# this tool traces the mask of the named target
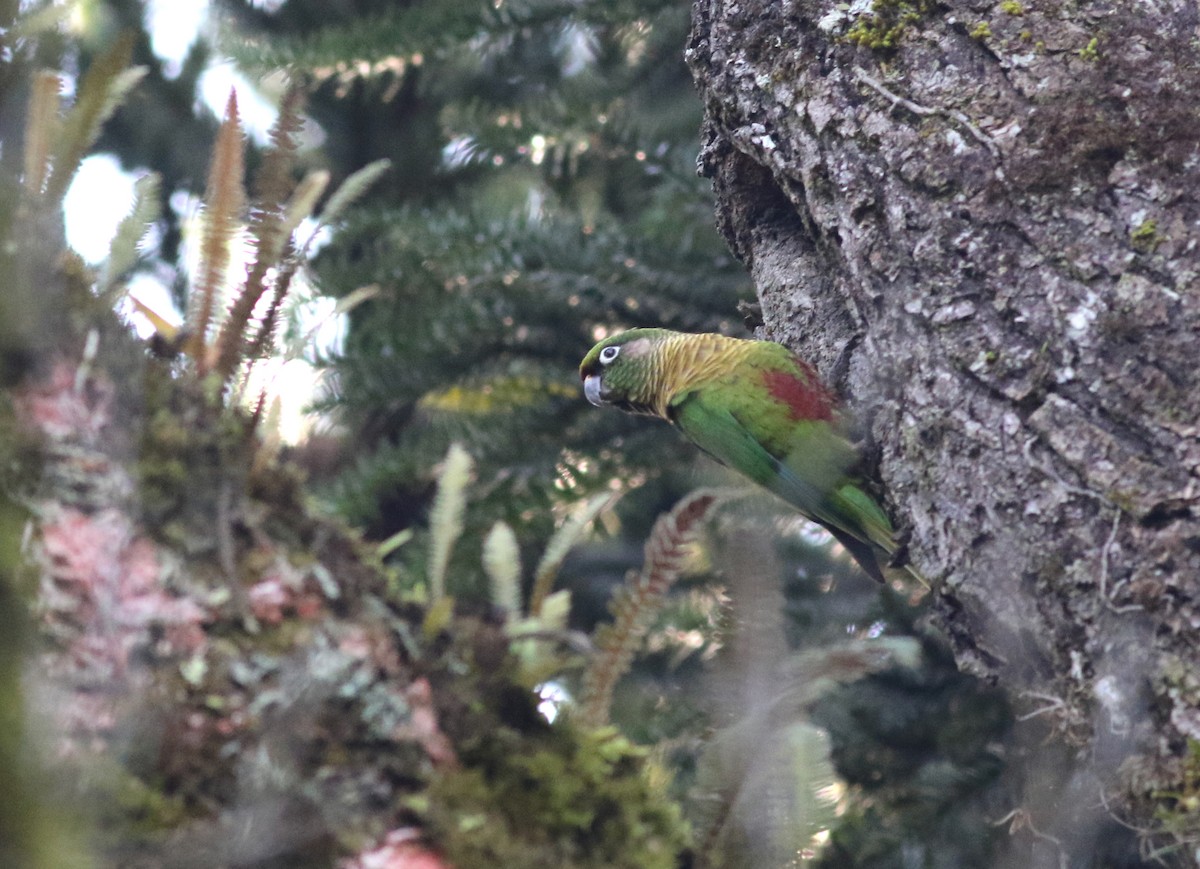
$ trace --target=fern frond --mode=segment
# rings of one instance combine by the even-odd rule
[[[159,313],[136,297],[130,296],[130,301],[134,308],[151,322],[157,334],[168,344],[172,344],[178,336],[180,329]]]
[[[508,524],[501,521],[495,523],[483,542],[482,561],[491,585],[490,592],[493,605],[514,616],[521,612],[520,578],[520,552],[514,532]]]
[[[254,257],[245,282],[231,304],[215,342],[215,370],[225,380],[248,355],[245,351],[250,342],[248,332],[253,312],[267,289],[266,279],[269,269],[278,266],[285,250],[289,246],[290,232],[284,222],[285,204],[294,187],[292,176],[296,147],[295,136],[301,125],[299,110],[301,95],[299,89],[291,88],[285,96],[270,134],[271,146],[266,152],[254,183],[255,202],[250,214],[249,231]]]
[[[84,156],[99,135],[102,126],[128,93],[147,73],[146,67],[129,67],[134,43],[134,34],[128,32],[121,35],[110,49],[97,57],[81,80],[75,102],[63,123],[45,189],[47,199],[52,202],[61,202]]]
[[[710,797],[696,803],[701,807],[702,835],[697,838],[703,866],[743,865],[784,866],[796,854],[814,847],[814,836],[831,827],[836,819],[838,777],[833,768],[827,732],[802,720],[771,721],[765,716],[753,713],[732,726],[716,733],[698,763],[698,789]]]
[[[529,614],[536,617],[540,614],[543,602],[549,594],[563,561],[570,550],[596,517],[615,502],[618,496],[605,492],[590,499],[556,531],[549,541],[536,569],[530,599]]]
[[[470,455],[458,444],[454,442],[449,449],[445,458],[430,516],[430,529],[431,535],[428,580],[429,600],[434,604],[445,596],[445,576],[453,546],[462,532],[466,501],[466,491],[473,465]]]
[[[39,9],[23,9],[13,22],[7,40],[10,45],[19,41],[32,40],[45,33],[62,28],[68,21],[75,8],[74,4],[66,3],[50,3]]]
[[[376,284],[360,287],[338,300],[331,311],[316,322],[310,325],[307,332],[290,342],[283,357],[289,361],[301,357],[307,348],[312,346],[319,331],[330,321],[336,318],[347,314],[365,302],[378,296],[381,288]]]
[[[371,186],[391,168],[391,160],[381,159],[368,164],[350,175],[346,179],[331,196],[321,216],[321,225],[329,225],[339,220],[347,208],[361,198]]]
[[[279,234],[285,241],[274,281],[271,301],[264,315],[260,326],[245,353],[245,358],[252,360],[266,355],[271,351],[280,310],[291,287],[291,283],[304,261],[304,250],[295,251],[293,234],[301,222],[311,214],[324,191],[330,177],[328,172],[321,170],[307,174],[297,186],[283,211]],[[296,358],[300,353],[294,353],[288,358]]]
[[[803,652],[786,660],[772,679],[772,697],[768,703],[756,705],[736,723],[715,733],[697,763],[697,788],[710,797],[695,803],[700,807],[698,849],[703,865],[786,865],[787,857],[812,846],[812,837],[832,824],[836,807],[832,786],[838,781],[831,762],[827,733],[806,721],[810,709],[836,687],[895,666],[913,669],[920,667],[921,644],[912,637],[885,637],[877,639],[854,640]]]
[[[719,498],[712,491],[700,490],[684,498],[670,512],[657,519],[645,548],[645,562],[639,575],[615,594],[610,606],[615,621],[597,630],[595,640],[597,650],[584,675],[580,717],[585,726],[598,727],[607,723],[613,691],[618,680],[627,672],[651,619],[661,607],[667,592],[685,567],[688,546],[695,537],[698,526]]]
[[[281,229],[283,237],[290,238],[303,221],[313,215],[317,204],[327,188],[331,178],[330,173],[326,170],[317,170],[307,173],[296,186],[284,208]]]
[[[138,179],[134,187],[134,202],[130,212],[120,223],[110,244],[109,254],[104,263],[96,290],[102,298],[115,288],[118,281],[138,262],[138,245],[148,229],[160,217],[160,176],[156,173],[150,173]]]
[[[238,113],[236,92],[231,91],[224,119],[217,133],[205,196],[204,225],[201,244],[199,274],[191,290],[192,296],[186,327],[189,337],[184,350],[195,360],[200,374],[207,373],[213,360],[207,358],[207,333],[212,322],[216,301],[231,262],[230,243],[239,226],[245,198],[244,181],[244,139]]]
[[[283,447],[283,438],[281,429],[282,411],[281,397],[277,395],[266,405],[267,398],[264,390],[259,397],[252,415],[251,427],[261,434],[251,465],[251,475],[262,473],[275,461]]]
[[[45,71],[36,74],[32,83],[24,140],[24,185],[27,195],[34,196],[42,193],[50,168],[50,154],[52,143],[58,139],[61,122],[61,79],[57,73]]]
[[[283,261],[277,271],[271,301],[264,315],[262,324],[251,342],[245,357],[251,360],[264,357],[272,351],[279,317],[279,313],[302,263],[298,254],[294,253],[289,242]]]

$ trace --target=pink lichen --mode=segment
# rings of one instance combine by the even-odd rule
[[[411,683],[405,691],[405,697],[410,709],[409,723],[397,728],[396,738],[413,740],[421,744],[433,764],[443,768],[456,766],[458,762],[456,754],[447,736],[440,730],[433,702],[432,688],[427,679],[419,678]]]
[[[314,620],[325,612],[324,600],[319,592],[309,587],[303,575],[298,571],[285,564],[277,564],[270,569],[259,582],[250,587],[247,594],[252,614],[261,622],[268,625],[280,624],[286,616],[292,615],[305,620]]]
[[[133,649],[150,644],[152,627],[163,629],[154,647],[163,655],[191,655],[203,650],[206,640],[202,626],[210,614],[194,600],[175,594],[162,586],[162,562],[155,543],[137,535],[130,518],[116,508],[105,508],[89,514],[72,507],[50,507],[40,529],[44,568],[41,604],[45,620],[60,626],[59,636],[69,637],[67,656],[81,672],[99,680],[125,675]]]
[[[109,421],[114,388],[109,381],[88,377],[77,383],[78,366],[60,360],[53,366],[50,376],[16,396],[15,403],[20,416],[50,439],[67,439],[92,443]]]
[[[380,844],[349,859],[340,862],[339,869],[454,869],[440,855],[421,844],[419,838],[419,832],[411,828],[402,828],[388,833]]]

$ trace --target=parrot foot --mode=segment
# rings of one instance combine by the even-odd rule
[[[896,547],[890,554],[887,566],[891,568],[902,568],[909,564],[909,545],[912,535],[912,528],[901,528],[892,536]]]
[[[738,313],[742,315],[744,324],[748,330],[752,332],[756,329],[764,325],[761,304],[757,302],[748,302],[743,300],[738,302],[737,307]]]

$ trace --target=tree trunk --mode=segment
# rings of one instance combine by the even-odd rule
[[[1053,724],[1053,747],[1024,749],[1010,760],[1015,809],[1050,866],[1094,848],[1112,813],[1177,847],[1200,830],[1189,804],[1200,777],[1187,745],[1200,745],[1200,605],[1200,395],[1193,372],[1200,358],[1199,232],[1198,12],[1194,3],[933,2],[890,0],[839,6],[830,0],[696,0],[688,58],[707,106],[700,170],[715,181],[720,229],[754,276],[763,308],[763,334],[810,357],[870,425],[882,481],[899,525],[911,530],[911,560],[934,584],[934,608],[963,668],[1006,687],[1025,728]],[[1173,853],[1190,861],[1193,845]],[[1068,760],[1051,768],[1051,751]]]

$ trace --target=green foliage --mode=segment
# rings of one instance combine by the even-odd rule
[[[369,286],[373,297],[353,310],[344,349],[330,363],[330,400],[350,438],[353,465],[342,472],[328,492],[342,514],[380,539],[412,526],[422,535],[433,485],[430,470],[455,440],[475,458],[478,482],[464,537],[479,542],[497,520],[513,529],[521,550],[539,550],[553,528],[553,509],[600,491],[613,477],[655,473],[676,459],[669,433],[593,413],[579,395],[576,365],[599,329],[656,322],[693,330],[729,328],[737,297],[748,292],[747,280],[712,229],[711,196],[693,172],[699,108],[679,52],[687,24],[686,3],[643,2],[564,4],[560,2],[370,4],[353,14],[294,0],[269,15],[237,1],[224,4],[245,29],[246,55],[310,69],[316,82],[308,109],[327,129],[344,131],[326,153],[335,179],[374,157],[388,156],[395,165],[366,206],[349,210],[315,265],[320,289],[342,299]],[[463,546],[447,569],[459,594],[482,589],[478,560]],[[408,575],[422,574],[424,546],[407,546],[396,552]]]
[[[1200,840],[1200,741],[1189,739],[1184,757],[1177,770],[1172,770],[1168,777],[1171,781],[1171,790],[1156,790],[1152,795],[1156,802],[1155,817],[1158,828],[1150,832],[1157,838],[1165,842],[1153,851],[1150,856],[1159,860],[1169,856],[1194,855]]]
[[[835,827],[819,865],[837,867],[852,865],[904,866],[908,855],[919,854],[922,865],[954,866],[987,865],[1000,833],[989,823],[987,790],[1002,770],[1002,761],[993,748],[1003,739],[1010,717],[1004,697],[958,672],[948,652],[928,638],[922,644],[925,660],[923,667],[884,670],[830,692],[814,709],[813,720],[830,732],[833,758],[842,777],[862,794],[845,820]]]
[[[613,729],[577,730],[566,723],[557,725],[538,743],[510,741],[502,730],[482,739],[472,766],[437,777],[430,788],[424,820],[451,865],[467,867],[508,866],[532,869],[599,869],[673,869],[690,836],[679,810],[647,772],[647,751],[630,743]]]
[[[612,624],[601,626],[596,632],[596,651],[585,675],[581,701],[580,720],[591,727],[606,724],[616,682],[627,672],[652,618],[662,606],[665,596],[682,572],[686,564],[689,546],[696,537],[697,527],[717,501],[714,493],[701,490],[687,497],[656,522],[645,547],[645,562],[640,573],[615,594],[610,605],[614,618]]]
[[[146,233],[149,226],[156,222],[160,215],[159,199],[161,178],[155,173],[150,173],[140,178],[135,184],[135,201],[129,214],[122,220],[112,241],[96,286],[96,292],[103,297],[109,294],[119,292],[123,286],[121,282],[139,261],[138,245]]]
[[[277,21],[295,26],[289,37],[265,42],[252,38],[234,44],[236,57],[247,66],[270,69],[286,66],[314,69],[329,67],[344,69],[355,61],[373,63],[426,55],[463,45],[484,36],[494,41],[508,38],[542,27],[561,28],[566,21],[590,26],[625,25],[676,5],[672,0],[584,0],[510,0],[500,3],[460,0],[402,5],[377,2],[339,15],[324,4],[293,1]],[[250,29],[264,17],[254,14],[252,4],[227,0],[221,5],[239,15],[239,23]],[[321,26],[305,28],[315,17]]]

